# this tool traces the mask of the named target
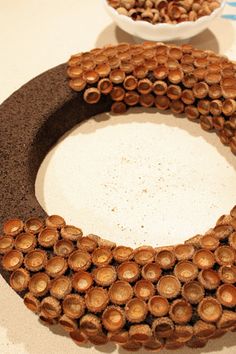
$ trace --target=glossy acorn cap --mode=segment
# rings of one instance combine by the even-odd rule
[[[85,271],[81,270],[80,270],[73,275],[72,280],[72,285],[74,289],[78,292],[85,292],[92,286],[93,282],[93,278],[91,274]]]
[[[13,271],[17,269],[22,265],[23,261],[23,255],[20,251],[16,250],[11,250],[4,254],[4,255],[1,262],[4,269],[8,271]]]
[[[208,322],[215,322],[221,317],[222,313],[222,309],[221,305],[215,298],[211,297],[205,297],[199,304],[197,310],[198,314],[203,321]]]
[[[22,220],[18,219],[13,219],[6,221],[3,225],[3,230],[4,234],[11,236],[15,236],[21,232],[22,232],[24,225]]]
[[[56,298],[50,296],[43,298],[43,299],[40,305],[41,314],[43,314],[46,318],[53,319],[59,317],[61,312],[61,307],[60,303]]]
[[[164,269],[168,269],[172,268],[175,263],[176,260],[174,252],[170,251],[172,250],[165,249],[158,252],[157,253],[155,257],[155,262],[157,262],[163,270]]]
[[[74,250],[74,246],[72,242],[73,241],[67,240],[62,240],[64,239],[56,241],[56,242],[54,246],[54,253],[59,256],[66,257],[68,257]]]
[[[90,312],[96,313],[100,312],[105,309],[106,306],[109,300],[107,291],[104,288],[100,287],[93,287],[95,288],[91,288],[86,292],[85,299],[86,306]]]
[[[97,316],[93,314],[89,313],[87,314],[85,314],[80,320],[80,328],[88,337],[94,336],[100,333],[102,328],[101,321],[101,319]]]
[[[136,282],[134,288],[134,292],[136,297],[145,301],[147,300],[154,295],[155,291],[154,285],[148,280],[143,279]]]
[[[174,301],[173,302],[170,307],[169,313],[171,318],[175,323],[180,324],[185,324],[191,320],[192,314],[192,307],[186,300],[182,299],[178,299]]]
[[[224,310],[221,317],[217,323],[217,327],[220,329],[226,329],[231,328],[231,327],[236,325],[236,315],[235,311]]]
[[[112,91],[113,87],[113,85],[111,81],[107,78],[106,78],[99,80],[99,81],[97,85],[98,90],[103,94],[107,95],[108,94]]]
[[[25,228],[25,231],[30,233],[37,234],[43,229],[44,225],[43,221],[41,219],[37,218],[29,218],[25,223],[24,230]]]
[[[40,249],[38,249],[30,252],[25,256],[24,263],[26,268],[31,271],[36,272],[42,269],[46,266],[47,262],[47,253],[44,251]]]
[[[197,266],[190,261],[182,261],[178,263],[177,263],[174,269],[174,275],[182,282],[187,282],[193,280],[197,277],[198,273],[198,269]]]
[[[87,236],[85,237],[83,237],[77,241],[77,246],[78,248],[86,251],[90,253],[94,251],[97,246],[97,242],[89,237]]]
[[[223,283],[233,284],[236,283],[236,266],[232,265],[224,265],[219,268],[218,272],[220,279]]]
[[[195,281],[191,281],[189,282],[184,284],[182,290],[182,295],[188,302],[192,304],[196,304],[200,302],[203,299],[204,295],[204,289],[202,285],[199,282]]]
[[[143,300],[136,298],[130,299],[127,303],[125,307],[125,312],[127,320],[133,323],[138,323],[144,321],[144,320],[146,317],[148,310],[147,305]]]
[[[153,320],[152,329],[155,338],[167,338],[173,335],[174,331],[174,324],[172,320],[168,317],[163,317]]]
[[[71,338],[74,342],[80,346],[80,345],[86,343],[87,341],[87,339],[86,335],[79,329],[75,329],[77,330],[74,330],[69,333]]]
[[[97,335],[89,337],[89,341],[96,346],[103,345],[104,345],[108,343],[108,339],[106,334],[102,331],[97,334]]]
[[[141,273],[143,278],[152,282],[157,282],[157,281],[160,277],[162,272],[159,264],[155,263],[148,263],[142,267],[142,269]]]
[[[134,325],[130,326],[129,333],[129,335],[130,339],[139,342],[145,342],[151,338],[152,336],[152,331],[149,325],[147,324],[136,324],[138,325]]]
[[[132,259],[133,255],[133,249],[129,247],[123,246],[117,246],[113,251],[113,257],[117,262],[121,263]]]
[[[89,253],[85,251],[81,250],[77,250],[70,254],[70,255],[68,259],[68,264],[69,266],[73,271],[86,270],[90,267],[91,263],[91,257]]]
[[[230,284],[222,284],[217,290],[217,291],[216,295],[219,302],[223,305],[227,307],[232,307],[236,306],[236,288],[234,285]]]
[[[125,262],[121,263],[117,269],[117,274],[119,279],[122,280],[127,281],[131,283],[138,279],[140,272],[139,267],[137,263],[132,261],[127,261],[129,262]]]
[[[72,319],[66,315],[64,313],[60,318],[58,322],[66,332],[70,332],[75,331],[78,327],[77,321],[73,319]]]
[[[50,284],[50,295],[60,300],[61,299],[62,299],[71,292],[72,288],[71,277],[61,276],[52,280]]]
[[[109,290],[109,300],[113,303],[119,305],[125,304],[132,298],[133,294],[133,289],[131,285],[128,282],[124,281],[116,281],[116,282],[112,284]]]
[[[194,324],[193,328],[194,330],[194,335],[200,338],[208,338],[212,336],[215,332],[216,331],[216,327],[214,324],[203,322],[205,321],[199,320]]]
[[[143,345],[144,349],[149,352],[157,352],[164,348],[164,344],[165,344],[163,339],[159,338],[160,339],[156,338],[156,340],[153,336],[148,340],[143,343]]]
[[[235,251],[236,249],[236,232],[233,232],[229,237],[229,243],[230,247],[232,247]],[[1,238],[0,241],[1,243]]]
[[[66,295],[63,301],[62,305],[64,313],[69,317],[73,319],[77,319],[81,317],[84,313],[85,309],[85,305],[83,297],[79,296],[81,295],[73,294],[70,294]]]
[[[120,69],[115,69],[110,72],[109,78],[113,83],[118,84],[122,83],[124,81],[125,77],[125,72]]]
[[[170,275],[166,275],[161,277],[157,284],[157,290],[160,295],[168,299],[175,298],[180,292],[181,288],[181,284],[179,280],[174,276]]]
[[[200,243],[201,247],[208,250],[213,251],[219,246],[219,240],[213,235],[205,235],[200,238]]]
[[[215,257],[218,264],[223,265],[230,265],[234,263],[235,261],[235,250],[229,246],[219,246],[215,251]]]
[[[26,307],[30,310],[35,313],[39,313],[40,303],[40,302],[34,295],[29,292],[30,293],[26,293],[24,297],[24,303]]]
[[[56,215],[51,215],[47,217],[45,222],[47,227],[52,228],[60,229],[65,226],[65,222],[64,218],[60,217],[62,216]]]
[[[122,331],[114,332],[108,332],[107,336],[108,336],[109,341],[114,342],[118,344],[124,344],[128,342],[129,336],[129,332],[125,330],[120,330]]]
[[[215,259],[214,254],[210,251],[205,249],[201,249],[197,251],[196,251],[193,257],[193,263],[194,263],[201,269],[208,269],[213,267],[215,263]]]
[[[102,315],[102,321],[103,325],[107,330],[111,332],[115,332],[121,330],[124,326],[126,321],[125,318],[124,310],[122,308],[115,306],[108,306],[104,311]]]
[[[175,328],[174,334],[174,338],[180,342],[184,343],[191,339],[193,335],[193,327],[190,325],[176,325]]]
[[[61,231],[61,235],[63,239],[67,240],[76,241],[81,238],[83,234],[81,229],[71,225],[67,225],[63,227],[62,227]]]
[[[24,253],[26,253],[32,251],[35,247],[37,242],[35,237],[34,234],[30,233],[22,233],[18,235],[15,240],[15,248],[20,251]]]
[[[115,282],[117,277],[116,268],[110,265],[106,265],[95,269],[94,270],[92,274],[95,282],[99,285],[104,287],[109,286]]]
[[[220,282],[220,279],[218,273],[212,269],[205,269],[200,272],[198,278],[199,281],[206,289],[211,290],[215,289],[219,286]]]
[[[47,263],[45,267],[46,273],[50,276],[54,278],[62,275],[66,272],[68,265],[67,266],[67,262],[63,257],[57,256],[53,256],[55,257],[50,258]]]
[[[57,232],[56,227],[52,228],[53,227],[47,227],[43,229],[38,236],[38,243],[42,246],[46,248],[54,246],[54,244],[58,241],[59,235],[58,230]]]
[[[148,308],[151,314],[156,317],[162,317],[166,315],[168,313],[169,309],[169,304],[168,300],[164,297],[158,295],[154,295],[156,296],[151,297],[148,302]]]
[[[73,78],[73,80],[70,80],[69,83],[70,88],[77,92],[83,91],[86,86],[86,80],[85,80],[81,77],[77,77],[79,78]],[[70,76],[72,70],[70,68]],[[71,74],[74,75],[74,74],[75,73]],[[74,72],[74,69],[73,70]]]
[[[194,253],[194,249],[193,245],[189,244],[179,244],[174,248],[174,252],[175,256],[177,259],[179,261],[191,259]]]
[[[213,230],[213,234],[220,240],[222,240],[226,238],[232,233],[233,229],[230,225],[216,225]]]
[[[98,267],[109,264],[112,260],[112,251],[109,249],[105,247],[97,247],[99,248],[95,249],[92,255],[92,263]]]
[[[1,237],[0,238],[0,254],[4,254],[8,252],[13,249],[14,243],[14,238],[13,240],[12,236],[6,236],[8,235]]]
[[[20,292],[26,289],[28,285],[30,277],[30,275],[28,271],[22,268],[18,268],[11,274],[10,279],[10,285],[15,291]]]
[[[50,279],[48,275],[44,273],[39,272],[39,273],[34,274],[31,278],[28,286],[29,290],[33,295],[37,297],[45,295],[48,291],[50,282]]]

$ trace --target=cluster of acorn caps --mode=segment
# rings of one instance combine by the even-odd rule
[[[176,24],[181,22],[190,21],[195,21],[199,18],[203,16],[207,16],[211,14],[214,10],[221,6],[219,0],[107,0],[108,4],[114,8],[119,14],[124,15],[129,17],[135,21],[146,21],[153,24],[161,23],[165,23]]]
[[[155,107],[161,110],[170,109],[175,115],[183,114],[191,121],[199,122],[203,129],[209,131],[215,131],[223,144],[230,146],[232,152],[236,155],[236,64],[224,56],[217,55],[213,52],[196,49],[187,43],[180,46],[146,42],[142,44],[132,44],[122,43],[117,45],[94,49],[89,52],[73,55],[68,62],[69,86],[74,90],[81,93],[85,101],[90,104],[98,104],[102,96],[111,101],[111,112],[120,114],[126,112],[127,108],[139,105],[143,107]]]
[[[202,347],[211,339],[219,337],[229,331],[236,331],[236,217],[236,205],[228,215],[223,215],[217,222],[215,227],[211,229],[203,236],[197,235],[180,245],[155,248],[150,246],[142,246],[135,249],[125,246],[120,246],[94,235],[83,236],[81,229],[67,224],[62,217],[56,215],[48,216],[45,221],[38,218],[31,218],[24,222],[19,219],[10,219],[3,224],[3,234],[0,238],[1,267],[9,273],[10,286],[23,297],[25,305],[39,316],[42,321],[49,325],[59,323],[77,344],[89,342],[95,345],[102,345],[110,341],[119,344],[129,351],[135,351],[143,346],[146,350],[157,351],[163,348],[176,349],[186,345],[190,347]]]

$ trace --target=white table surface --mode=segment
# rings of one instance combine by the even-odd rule
[[[147,112],[135,108],[123,117],[114,117],[104,114],[78,126],[68,133],[46,157],[39,171],[36,183],[36,194],[41,204],[48,213],[59,213],[65,217],[68,223],[73,223],[82,227],[85,233],[92,232],[117,241],[135,246],[143,244],[161,245],[179,242],[197,233],[202,233],[212,226],[221,214],[228,213],[236,200],[236,161],[227,148],[221,145],[216,136],[201,131],[199,127],[186,120],[174,119],[171,115],[157,113],[154,109]],[[49,68],[66,61],[72,53],[123,41],[134,42],[133,38],[116,27],[111,21],[98,0],[20,0],[0,0],[0,103],[27,81]],[[21,300],[0,277],[0,354],[75,354],[124,352],[112,345],[104,346],[98,349],[77,346],[57,327],[50,329],[39,324],[37,317],[24,307]],[[191,40],[196,47],[213,50],[227,55],[231,58],[236,58],[236,22],[218,18],[206,31]],[[211,342],[203,349],[196,350],[184,349],[177,352],[182,354],[195,353],[217,353],[232,354],[236,352],[235,334],[229,334],[221,339]],[[224,13],[236,13],[235,8],[226,6]],[[90,156],[89,161],[85,156],[87,152]]]

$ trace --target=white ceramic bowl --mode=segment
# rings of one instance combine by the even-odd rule
[[[123,30],[134,36],[147,40],[154,41],[164,41],[183,40],[194,36],[206,29],[213,20],[221,15],[225,4],[225,0],[221,0],[221,6],[212,12],[210,15],[201,17],[195,21],[188,21],[177,24],[170,24],[162,23],[154,25],[146,21],[133,21],[130,17],[123,15],[118,14],[118,12],[108,4],[107,0],[102,0],[106,9],[108,13],[117,25]]]

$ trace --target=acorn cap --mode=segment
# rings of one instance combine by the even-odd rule
[[[74,289],[78,292],[85,292],[92,286],[93,282],[93,278],[91,274],[85,271],[81,270],[79,271],[73,275],[72,280],[72,285]]]
[[[193,280],[197,277],[198,273],[198,269],[197,266],[190,261],[182,261],[178,263],[177,263],[174,269],[174,275],[182,282],[187,282]]]
[[[167,338],[173,335],[175,326],[174,325],[173,321],[168,317],[160,317],[162,318],[155,319],[152,325],[152,329],[155,338]]]
[[[146,79],[142,79],[138,81],[137,89],[140,94],[149,94],[152,90],[153,85],[151,81],[149,79],[145,78]]]
[[[21,232],[22,232],[24,225],[22,220],[18,219],[11,219],[7,221],[3,224],[3,230],[4,234],[15,237],[15,236]]]
[[[98,90],[103,94],[107,95],[108,94],[112,91],[113,87],[113,85],[111,81],[107,78],[104,78],[100,80],[99,81],[97,85]]]
[[[145,301],[147,300],[154,295],[155,291],[154,285],[148,280],[143,279],[136,282],[134,288],[134,292],[136,297],[141,299]]]
[[[98,237],[97,240],[98,246],[101,247],[109,249],[114,249],[116,247],[116,243],[112,241],[104,239],[100,237]],[[89,235],[89,237],[96,236],[94,235]]]
[[[153,83],[153,89],[152,87],[153,92],[157,95],[164,95],[167,91],[168,86],[167,86],[166,82],[159,80],[158,80]]]
[[[51,215],[47,217],[45,222],[47,227],[52,228],[60,229],[65,226],[66,223],[65,222],[64,218],[60,217],[62,216],[56,215]]]
[[[161,110],[167,110],[169,108],[170,104],[171,103],[169,98],[166,96],[164,95],[160,96],[162,95],[155,97],[155,104],[156,108],[160,109]]]
[[[31,278],[28,285],[29,290],[35,297],[39,297],[44,295],[48,292],[50,281],[50,279],[48,275],[44,273],[39,272],[39,273],[34,274]]]
[[[206,343],[207,345],[208,339],[204,338],[201,338],[194,336],[187,342],[186,341],[186,345],[191,348],[201,348],[205,347]]]
[[[233,230],[232,226],[228,225],[218,225],[216,226],[215,226],[213,230],[213,234],[220,240],[222,240],[228,237],[233,231]]]
[[[168,74],[169,70],[165,65],[157,65],[159,66],[155,69],[154,69],[153,73],[154,77],[158,80],[162,80],[166,78]]]
[[[126,305],[125,308],[125,312],[127,320],[133,323],[138,323],[144,321],[145,317],[146,318],[148,310],[147,305],[143,300],[136,298],[132,298],[134,299],[129,300]]]
[[[13,249],[14,243],[14,238],[13,240],[12,236],[6,236],[8,235],[0,237],[0,254],[4,254],[8,252]]]
[[[131,247],[121,246],[117,246],[113,251],[113,257],[115,260],[116,261],[120,263],[130,260],[133,258],[133,249]]]
[[[233,218],[236,218],[236,205],[231,209],[230,214]]]
[[[234,264],[235,260],[235,250],[229,246],[219,246],[215,251],[215,257],[218,264],[223,265],[229,265]]]
[[[50,295],[60,300],[61,299],[62,299],[71,292],[72,288],[71,277],[61,276],[52,280],[50,284]]]
[[[222,313],[222,309],[221,305],[215,298],[211,297],[205,297],[199,304],[197,310],[198,314],[203,321],[208,322],[217,322],[220,317],[221,317]]]
[[[111,92],[110,93],[110,97],[111,97],[113,101],[123,101],[125,95],[125,91],[122,87],[118,86],[114,86]]]
[[[183,112],[185,107],[183,102],[180,100],[176,100],[172,101],[170,105],[170,110],[171,108],[172,113],[177,114],[179,114]]]
[[[212,336],[215,332],[216,330],[216,326],[210,323],[207,323],[201,320],[198,320],[194,325],[193,327],[194,333],[195,336],[201,338],[208,338]]]
[[[109,64],[110,63],[100,63],[102,64],[98,64],[95,69],[99,76],[100,77],[104,78],[108,76],[111,70],[111,68]]]
[[[85,314],[80,320],[80,328],[87,336],[91,337],[96,335],[100,333],[102,328],[101,321],[101,319],[95,315],[93,314],[87,313],[89,314]]]
[[[200,240],[202,237],[203,236],[198,234],[185,241],[185,244],[189,244],[195,247],[196,248],[200,248]]]
[[[143,107],[152,107],[154,103],[154,101],[155,99],[153,94],[149,93],[150,94],[141,94],[139,98],[139,104]]]
[[[208,269],[213,267],[215,263],[215,258],[214,254],[210,251],[205,249],[200,249],[195,252],[193,258],[193,263],[197,265],[199,269]]]
[[[105,265],[108,265],[112,260],[112,251],[109,249],[105,247],[97,247],[99,248],[95,249],[92,255],[92,263],[98,267]]]
[[[152,263],[150,262],[154,261],[155,253],[155,251],[153,247],[149,246],[142,246],[140,247],[135,249],[134,252],[134,258],[135,262],[141,265],[147,264],[148,263]]]
[[[31,293],[29,292],[30,293],[26,293],[24,297],[24,303],[26,307],[30,310],[35,313],[37,313],[39,312],[40,304],[39,300]]]
[[[208,250],[213,251],[219,246],[219,241],[214,235],[208,234],[210,235],[205,235],[200,239],[200,243],[201,247]]]
[[[28,271],[22,268],[18,268],[11,274],[10,279],[10,285],[15,291],[20,292],[26,289],[28,285],[30,279],[30,275]]]
[[[68,259],[68,264],[71,269],[75,271],[84,270],[86,270],[90,267],[91,263],[91,257],[89,253],[85,251],[81,250],[76,250],[72,253],[71,253]]]
[[[168,299],[171,299],[176,297],[180,292],[181,288],[181,284],[179,280],[174,276],[170,275],[166,275],[161,277],[157,284],[157,290],[160,295]]]
[[[42,269],[46,266],[47,262],[47,254],[44,250],[38,249],[34,249],[36,250],[31,251],[26,255],[24,260],[24,264],[27,269],[31,271],[36,272]]]
[[[114,332],[108,332],[107,336],[109,340],[109,341],[114,342],[118,344],[124,344],[128,342],[129,336],[129,332],[125,330],[120,330],[122,331]]]
[[[174,84],[180,83],[182,81],[183,77],[184,77],[183,72],[181,68],[177,68],[169,70],[168,77],[169,81]]]
[[[174,253],[178,261],[186,260],[191,259],[194,253],[194,249],[193,245],[189,244],[180,244],[174,247]]]
[[[69,333],[71,338],[76,344],[80,345],[87,342],[87,338],[85,334],[79,329],[75,329],[77,330],[74,330]]]
[[[37,242],[35,237],[34,234],[30,233],[21,233],[16,237],[15,244],[15,248],[20,251],[24,253],[32,251],[35,247]]]
[[[192,307],[186,300],[182,299],[178,299],[174,301],[173,302],[170,307],[169,313],[171,318],[175,323],[180,324],[185,324],[191,320],[192,316]]]
[[[76,241],[82,237],[83,233],[81,229],[71,225],[67,225],[63,227],[62,227],[61,231],[61,235],[63,239],[67,240]]]
[[[44,225],[43,221],[41,219],[32,217],[33,218],[29,218],[25,223],[25,224],[24,228],[27,233],[29,232],[30,233],[37,234],[43,229]]]
[[[61,312],[61,307],[60,303],[56,298],[49,296],[44,298],[43,299],[40,305],[41,314],[42,314],[47,318],[52,319],[57,318],[60,316]]]
[[[97,242],[96,241],[92,239],[87,236],[85,237],[83,237],[77,241],[77,246],[78,248],[86,251],[90,253],[94,251],[97,246]]]
[[[175,263],[176,260],[174,252],[170,250],[165,250],[165,249],[158,252],[157,253],[155,257],[155,261],[159,264],[162,269],[168,269],[172,268]]]
[[[109,298],[112,303],[119,305],[126,304],[128,300],[130,300],[133,296],[133,289],[131,285],[128,282],[124,281],[116,281],[116,282],[112,284],[109,290]]]
[[[156,337],[156,339],[152,336],[151,338],[144,343],[143,344],[144,349],[150,352],[157,352],[164,348],[164,340],[160,338],[158,340]]]
[[[227,307],[232,307],[236,306],[236,288],[234,285],[230,284],[222,284],[217,290],[217,291],[216,295],[219,302],[223,305]]]
[[[167,96],[172,100],[176,100],[180,98],[182,93],[182,90],[180,86],[176,85],[169,85],[167,91]]]
[[[233,284],[236,283],[236,266],[232,265],[226,266],[228,265],[224,265],[219,268],[218,272],[220,279],[223,283]]]
[[[101,331],[97,335],[89,337],[89,341],[96,346],[103,345],[107,344],[108,343],[108,339],[106,334]]]
[[[236,325],[236,315],[235,311],[224,310],[220,319],[218,320],[217,324],[217,328],[222,329],[227,329],[231,327]]]
[[[81,77],[76,77],[78,78],[73,78],[73,79],[69,81],[69,85],[71,89],[77,92],[83,91],[86,86],[86,81]],[[71,68],[70,70],[70,76],[71,74]]]
[[[3,268],[8,271],[13,271],[17,269],[22,265],[23,261],[23,255],[20,251],[16,250],[11,250],[4,254],[4,255],[1,261],[2,265]]]
[[[59,323],[66,332],[70,332],[75,331],[78,327],[77,321],[72,319],[67,316],[68,315],[63,314],[60,318],[58,322],[59,322]]]
[[[125,96],[124,101],[128,106],[134,106],[138,104],[139,100],[139,94],[135,91],[130,91],[126,92]]]
[[[94,281],[99,285],[104,287],[109,286],[115,282],[117,277],[116,268],[112,266],[108,265],[106,265],[95,269],[94,270],[92,274],[94,278]]]
[[[220,283],[220,279],[218,273],[212,269],[205,269],[200,271],[198,278],[199,282],[207,289],[210,290],[216,289],[219,285]]]
[[[126,104],[123,102],[114,102],[111,107],[111,112],[115,114],[122,114],[126,112],[127,110]]]
[[[62,275],[66,272],[68,265],[67,266],[67,262],[63,257],[57,256],[53,256],[55,257],[50,258],[47,263],[45,267],[46,273],[50,276],[54,278]]]
[[[59,256],[66,257],[68,257],[74,250],[74,246],[72,242],[73,241],[67,240],[62,240],[64,239],[56,241],[56,242],[54,246],[54,253]]]
[[[64,313],[69,317],[73,319],[77,319],[81,317],[84,313],[85,309],[85,305],[83,297],[79,296],[81,295],[73,294],[70,294],[66,295],[63,301],[62,305]]]
[[[191,339],[193,335],[193,327],[190,325],[176,325],[173,337],[174,337],[176,341],[184,343]]]
[[[174,338],[167,338],[165,342],[165,349],[170,350],[175,350],[183,347],[184,345],[184,343],[178,341]]]
[[[204,289],[202,285],[199,282],[195,281],[191,281],[189,282],[184,284],[182,290],[182,295],[185,299],[186,300],[192,304],[196,304],[200,302],[203,299],[204,295]]]
[[[44,325],[49,327],[57,324],[58,322],[58,320],[56,319],[51,319],[45,316],[44,313],[40,312],[39,315],[39,321]]]
[[[59,234],[55,226],[54,228],[50,227],[46,227],[46,228],[42,230],[38,236],[38,243],[42,246],[46,248],[54,246],[54,244],[58,241],[59,237]]]
[[[166,315],[169,311],[169,304],[168,300],[164,297],[163,296],[155,295],[150,298],[148,302],[148,308],[151,314],[156,317],[161,317]]]
[[[117,274],[119,279],[122,280],[127,281],[131,283],[137,280],[139,276],[140,272],[140,271],[139,267],[137,263],[132,261],[127,261],[129,262],[124,262],[119,265],[117,269]]]
[[[92,84],[96,83],[99,79],[99,75],[97,71],[91,69],[89,70],[84,71],[82,76],[83,78],[87,83],[88,84]]]
[[[114,69],[110,72],[109,79],[110,79],[112,83],[119,84],[123,82],[125,78],[125,74],[123,70],[116,68],[118,69]]]
[[[124,80],[123,85],[126,90],[131,91],[136,89],[138,84],[138,81],[136,77],[132,75],[127,75],[129,76],[126,76]]]
[[[105,309],[106,306],[109,300],[107,290],[106,290],[101,287],[93,287],[88,290],[85,295],[85,302],[88,309],[90,311],[94,313],[96,313],[100,312]]]
[[[149,325],[145,324],[137,324],[139,325],[134,325],[130,326],[129,333],[129,335],[130,339],[139,342],[145,342],[152,338],[152,331]]]
[[[115,306],[108,306],[104,311],[102,315],[102,321],[103,325],[107,330],[111,332],[115,332],[121,330],[125,324],[126,320],[125,317],[124,310],[119,307]]]
[[[162,272],[159,264],[155,263],[148,263],[142,267],[142,269],[141,273],[143,278],[150,281],[154,283],[160,278]]]

